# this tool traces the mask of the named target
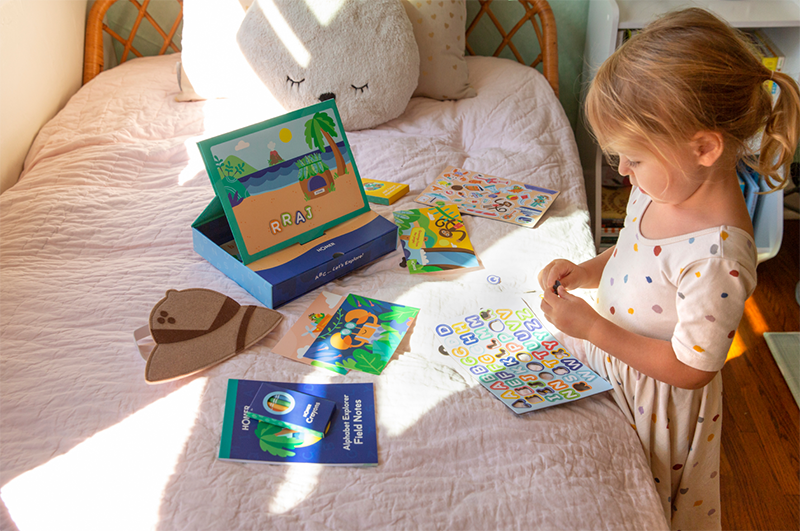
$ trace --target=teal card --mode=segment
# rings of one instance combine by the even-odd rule
[[[198,145],[215,193],[219,198],[242,260],[246,264],[294,244],[304,244],[323,235],[327,229],[370,210],[365,192],[334,100],[326,101],[259,123],[202,141]]]

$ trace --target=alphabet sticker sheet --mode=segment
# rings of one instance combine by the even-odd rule
[[[455,204],[461,213],[498,220],[526,227],[533,228],[561,192],[450,166],[429,185],[415,201],[426,205],[441,206],[448,204]]]
[[[570,354],[546,329],[530,308],[520,303],[506,307],[483,308],[473,313],[436,325],[435,332],[442,345],[440,351],[466,380],[474,379],[515,413],[520,414],[585,398],[612,389],[609,383]]]

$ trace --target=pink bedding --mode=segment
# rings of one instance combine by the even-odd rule
[[[666,524],[638,438],[606,394],[518,417],[483,389],[465,381],[439,359],[432,329],[438,316],[462,314],[493,297],[512,298],[537,288],[536,273],[556,256],[580,261],[594,255],[581,170],[570,124],[545,80],[534,70],[503,59],[469,57],[470,78],[479,96],[453,103],[413,98],[404,115],[375,129],[347,134],[362,177],[408,183],[412,191],[397,204],[373,209],[390,219],[392,210],[417,206],[412,200],[445,166],[454,165],[560,190],[561,196],[535,230],[468,216],[464,220],[484,269],[446,278],[412,276],[399,267],[399,250],[324,287],[341,294],[350,292],[422,308],[408,348],[394,357],[380,377],[357,372],[342,376],[282,358],[269,350],[321,290],[279,308],[285,322],[264,341],[214,368],[177,382],[149,386],[143,379],[144,364],[133,342],[132,331],[146,323],[150,309],[171,288],[207,287],[248,305],[258,301],[192,251],[190,224],[214,196],[195,144],[203,138],[262,120],[277,112],[268,102],[219,101],[175,103],[175,56],[133,60],[102,74],[81,89],[36,138],[19,183],[0,196],[0,484],[1,528],[38,529],[666,529]],[[375,383],[380,465],[370,469],[233,463],[217,460],[226,385],[229,378],[301,382],[371,382]],[[497,286],[485,281],[489,274],[502,278]]]

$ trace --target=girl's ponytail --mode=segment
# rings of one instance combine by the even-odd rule
[[[789,165],[792,161],[800,132],[800,90],[794,79],[786,74],[778,72],[772,72],[769,77],[779,86],[780,93],[768,117],[764,128],[758,160],[750,165],[763,176],[767,184],[774,190],[783,189],[789,181]]]

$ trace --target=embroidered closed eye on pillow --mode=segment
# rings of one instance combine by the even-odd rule
[[[237,41],[244,57],[267,88],[287,110],[294,110],[334,98],[345,129],[350,131],[374,127],[402,114],[416,86],[415,76],[419,67],[419,55],[411,26],[400,0],[346,0],[338,4],[287,0],[257,0],[248,10],[237,33]],[[327,11],[320,10],[323,5],[327,6]]]
[[[175,99],[186,101],[223,97],[274,97],[283,103],[281,96],[271,92],[250,65],[258,60],[258,49],[244,52],[237,39],[250,45],[270,32],[277,34],[272,25],[292,29],[278,32],[284,49],[293,48],[292,63],[316,75],[321,61],[312,64],[311,46],[328,52],[353,33],[359,42],[353,42],[350,47],[363,46],[363,51],[345,54],[327,61],[337,68],[351,68],[357,59],[392,77],[393,91],[378,98],[393,101],[394,105],[383,105],[388,112],[385,116],[375,115],[376,103],[371,104],[371,119],[349,120],[348,111],[341,112],[345,128],[350,130],[374,126],[393,118],[403,110],[411,94],[439,99],[455,99],[472,96],[474,92],[468,85],[468,75],[463,55],[465,5],[463,0],[453,0],[410,2],[403,0],[387,1],[347,0],[343,3],[315,0],[210,0],[184,0],[184,23],[182,45],[181,93]],[[336,95],[339,111],[348,106],[343,99],[348,87],[354,95],[378,88],[377,81],[353,80],[337,95],[335,88],[326,91]],[[347,24],[347,17],[366,8],[370,11],[380,10],[381,19],[372,19],[381,26],[365,30],[363,24]],[[311,89],[311,80],[294,79],[287,73],[279,79],[290,88],[303,89],[310,93],[321,91]],[[313,15],[316,27],[291,21],[297,15],[308,20]],[[253,8],[245,31],[242,27],[251,4]],[[253,33],[260,22],[263,31]],[[338,31],[330,30],[335,23],[340,27]],[[393,107],[403,106],[396,115]],[[303,66],[303,51],[308,62]],[[266,18],[270,28],[263,27]],[[390,19],[395,19],[393,32]],[[262,68],[262,76],[269,73]],[[274,67],[271,74],[278,75]]]

